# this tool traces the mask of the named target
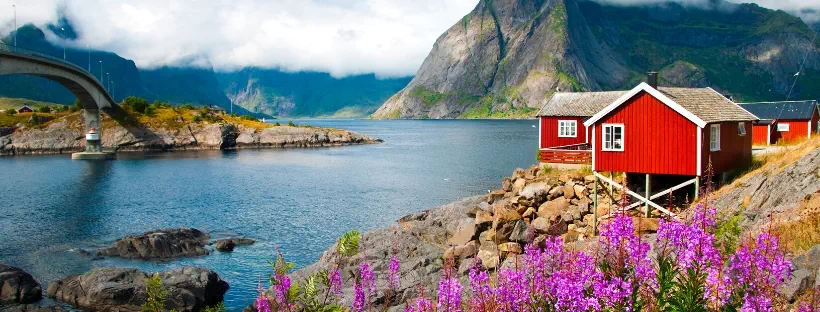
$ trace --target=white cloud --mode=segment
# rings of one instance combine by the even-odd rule
[[[212,65],[219,70],[230,70],[248,66],[279,68],[290,71],[306,70],[328,72],[337,77],[354,74],[373,73],[382,76],[402,76],[414,74],[438,37],[476,5],[476,0],[275,0],[145,0],[135,1],[113,0],[0,0],[0,30],[0,34],[6,35],[12,28],[12,4],[17,4],[18,24],[31,23],[42,28],[59,17],[57,12],[62,10],[80,37],[72,45],[83,48],[87,44],[96,49],[115,52],[136,62],[139,67],[146,68],[167,65]]]
[[[763,7],[774,9],[779,9],[785,11],[802,18],[808,22],[815,22],[820,21],[820,0],[727,0],[728,2],[739,3],[755,3]],[[675,2],[687,5],[698,6],[702,7],[705,6],[713,7],[714,0],[593,0],[598,2],[625,5],[639,5],[652,4],[664,2]]]
[[[136,62],[139,67],[148,68],[166,65],[212,65],[219,70],[232,70],[247,66],[254,66],[296,71],[304,70],[328,72],[337,77],[354,74],[373,73],[382,76],[401,76],[414,74],[439,36],[475,6],[478,0],[130,0],[0,0],[0,35],[4,35],[13,29],[11,4],[17,4],[18,25],[29,23],[42,27],[59,19],[58,12],[64,12],[80,36],[71,45],[115,52]],[[798,14],[803,9],[820,9],[820,0],[753,0],[763,6],[785,10]],[[664,0],[596,0],[626,4],[646,4]],[[711,0],[674,0],[680,2],[701,5]],[[810,20],[818,14],[803,13],[803,17]],[[50,39],[57,40],[53,34],[48,34]]]

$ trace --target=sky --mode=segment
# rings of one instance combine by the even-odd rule
[[[139,68],[154,68],[160,66],[211,66],[220,71],[230,71],[249,66],[280,69],[286,71],[312,71],[327,72],[336,77],[373,73],[380,77],[394,77],[414,75],[437,38],[476,6],[478,0],[0,0],[0,36],[5,36],[13,29],[14,13],[11,5],[16,5],[18,27],[27,22],[41,28],[58,20],[62,14],[70,21],[78,35],[77,40],[63,41],[48,31],[47,38],[55,43],[81,48],[87,45],[97,50],[111,51],[135,61]],[[807,13],[806,9],[820,10],[820,0],[750,0],[766,7],[787,10],[808,20],[820,19],[820,13]],[[630,5],[656,2],[661,0],[596,0]],[[674,0],[698,6],[708,0]]]

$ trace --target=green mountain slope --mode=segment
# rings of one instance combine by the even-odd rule
[[[347,117],[366,116],[373,111],[391,95],[405,87],[411,78],[380,79],[373,75],[360,75],[341,78],[335,78],[326,73],[308,72],[287,73],[272,69],[247,68],[240,71],[231,73],[219,73],[217,76],[223,91],[234,103],[251,111],[278,116],[328,116]]]
[[[708,8],[685,6],[674,3],[640,6],[614,6],[583,0],[481,0],[473,11],[457,22],[441,36],[409,85],[387,101],[372,115],[376,118],[467,118],[529,116],[556,91],[604,90],[630,88],[643,79],[646,71],[660,71],[662,85],[687,86],[710,86],[742,100],[784,100],[791,87],[792,79],[809,47],[808,60],[791,98],[820,98],[820,55],[817,42],[810,44],[812,30],[798,18],[781,11],[774,11],[750,4],[740,5],[714,0]]]

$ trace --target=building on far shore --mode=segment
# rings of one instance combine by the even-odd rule
[[[223,108],[215,105],[211,105],[208,107],[213,113],[218,114],[222,114],[226,113],[226,110]]]
[[[35,111],[35,110],[27,105],[25,105],[18,109],[17,108],[17,112],[20,113],[31,113]]]
[[[809,139],[813,135],[820,133],[820,111],[816,100],[801,101],[762,102],[750,103],[744,103],[738,104],[743,108],[759,117],[760,121],[753,123],[753,144],[758,145],[765,145],[776,144],[780,141],[789,142],[795,142]]]

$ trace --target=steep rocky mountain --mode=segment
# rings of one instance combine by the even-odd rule
[[[335,78],[326,73],[310,72],[288,73],[273,69],[247,68],[236,72],[217,74],[222,90],[235,104],[251,111],[277,116],[324,116],[351,117],[366,116],[374,111],[387,99],[407,85],[410,78],[395,78],[381,79],[372,74]]]
[[[650,70],[661,71],[661,84],[677,86],[710,86],[743,100],[783,100],[790,91],[793,76],[805,56],[807,60],[791,98],[820,98],[820,55],[817,41],[812,45],[812,29],[798,18],[781,11],[774,11],[751,4],[736,4],[715,0],[706,7],[693,7],[670,3],[639,6],[618,6],[583,0],[481,0],[474,9],[438,38],[431,51],[408,86],[385,102],[372,116],[376,118],[459,118],[531,116],[544,100],[557,91],[606,90],[632,87]]]

